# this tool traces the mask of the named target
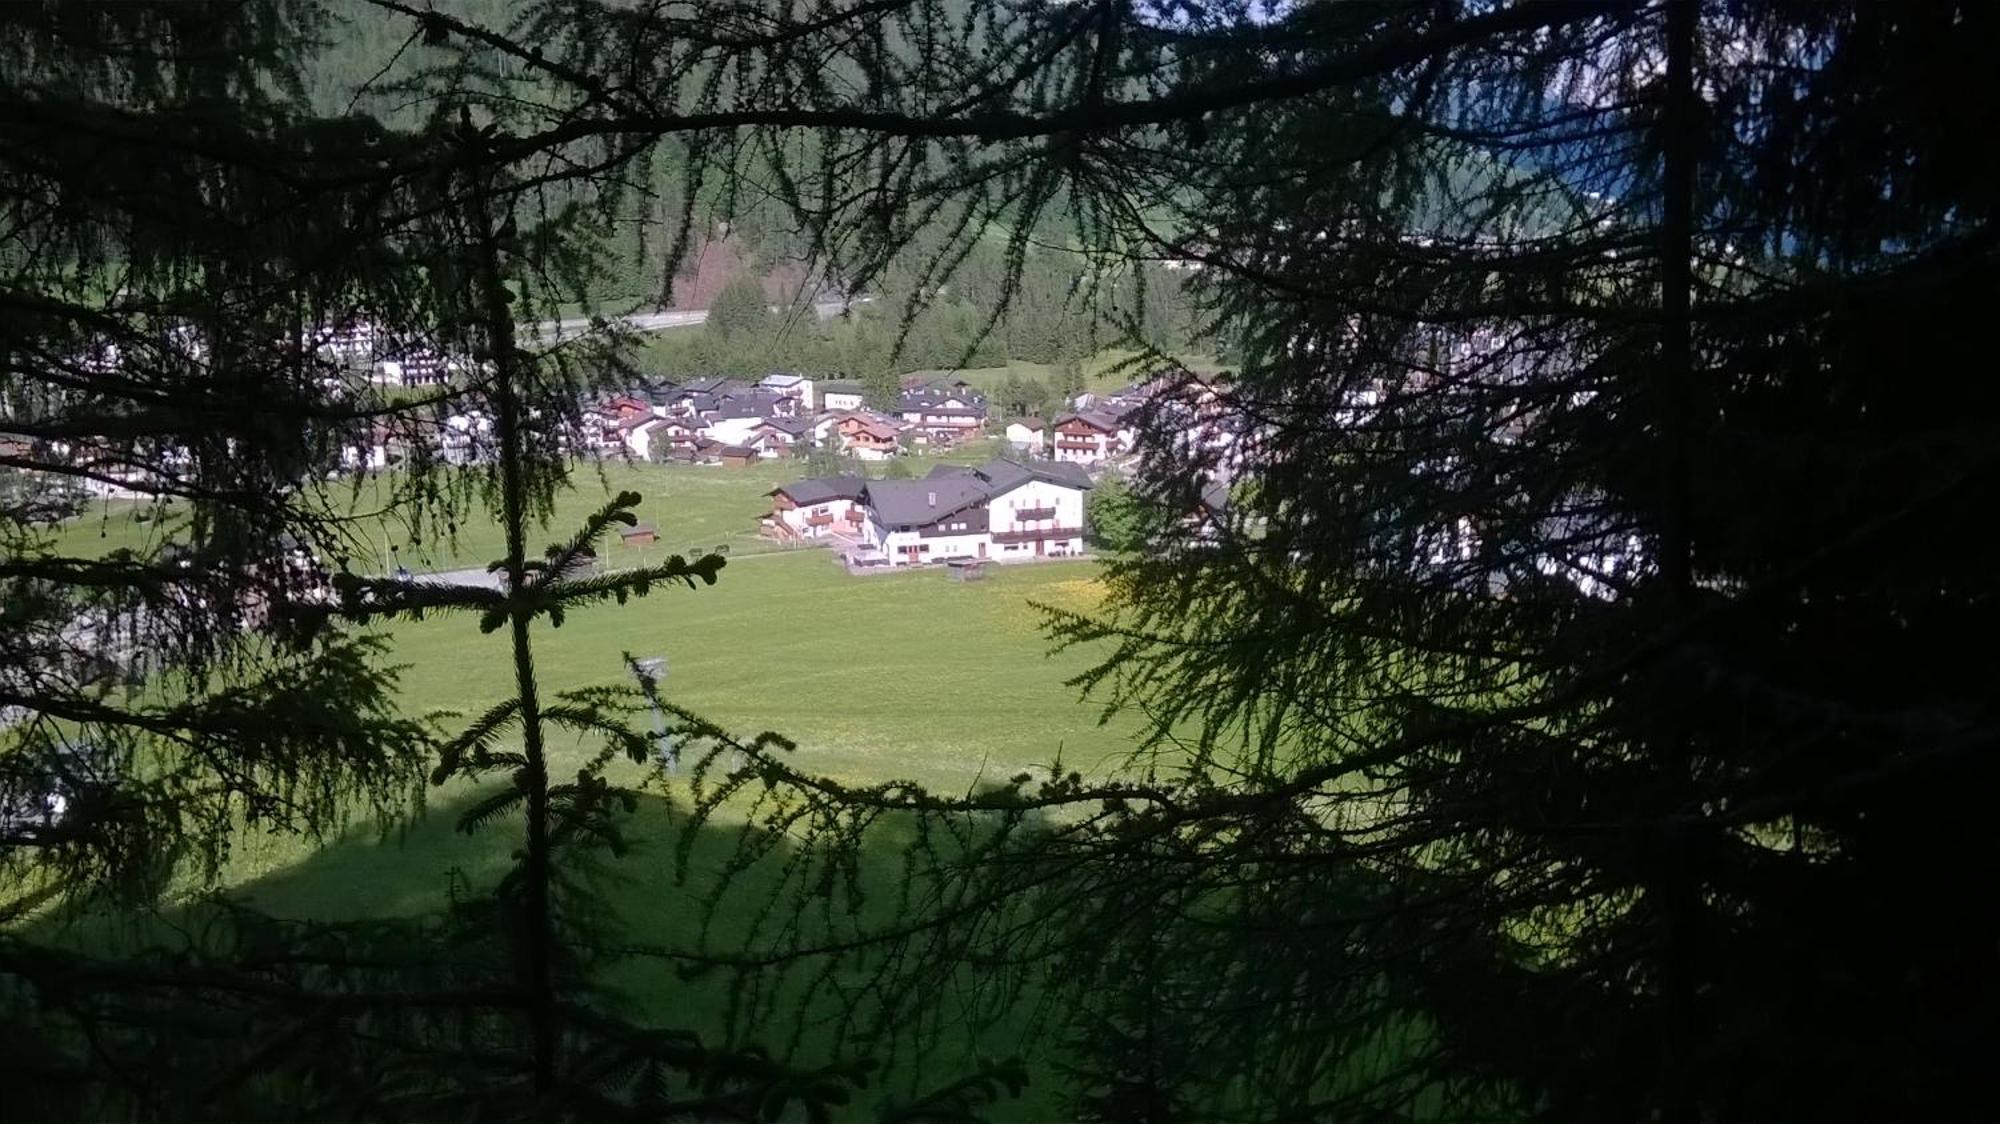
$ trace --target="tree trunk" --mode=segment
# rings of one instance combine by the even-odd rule
[[[530,632],[532,613],[523,596],[526,584],[526,485],[522,471],[521,409],[516,382],[519,372],[513,318],[499,264],[499,252],[491,215],[483,198],[477,205],[484,329],[494,365],[493,379],[500,461],[511,638],[526,764],[519,782],[525,789],[526,843],[523,867],[526,994],[531,1028],[535,1092],[539,1101],[553,1090],[558,1032],[552,966],[555,935],[550,891],[551,868],[548,814],[548,777]]]

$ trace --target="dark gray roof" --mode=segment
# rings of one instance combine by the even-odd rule
[[[714,409],[715,419],[767,418],[772,416],[772,402],[744,396],[729,398],[718,403]]]
[[[996,458],[974,471],[987,481],[994,494],[1011,489],[1032,479],[1085,490],[1092,488],[1092,481],[1083,466],[1069,462],[1038,461],[1025,463],[1005,458]]]
[[[1116,431],[1119,427],[1120,415],[1108,407],[1067,413],[1058,417],[1054,423],[1059,426],[1070,419],[1080,420],[1103,431]]]
[[[699,394],[725,394],[742,391],[748,389],[748,384],[736,379],[724,377],[704,377],[688,381],[682,389]]]
[[[849,499],[860,498],[867,484],[862,478],[850,475],[811,478],[774,489],[771,494],[784,493],[799,505],[811,505],[844,498]]]
[[[771,417],[764,420],[764,424],[776,430],[795,436],[802,435],[815,427],[814,419],[797,417]]]
[[[916,480],[874,480],[868,482],[866,499],[881,523],[896,527],[918,527],[934,523],[946,516],[984,502],[990,495],[987,483],[972,473],[962,476],[939,476]]]

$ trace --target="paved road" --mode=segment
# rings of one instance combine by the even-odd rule
[[[648,333],[683,327],[697,326],[705,322],[708,312],[704,309],[691,310],[667,310],[630,314],[618,319],[631,330]],[[592,320],[578,317],[536,324],[531,329],[531,333],[538,338],[564,339],[588,334],[592,329]],[[850,305],[844,301],[823,301],[814,306],[815,313],[823,319],[838,315]],[[871,298],[861,297],[851,303],[864,303]]]

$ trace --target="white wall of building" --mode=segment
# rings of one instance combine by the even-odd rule
[[[789,528],[801,537],[820,537],[827,533],[830,526],[815,526],[808,521],[810,516],[817,514],[837,514],[835,506],[844,509],[850,501],[840,500],[823,504],[794,507],[776,512],[778,518]]]
[[[989,500],[989,529],[994,532],[1009,532],[1022,529],[1054,527],[1079,528],[1083,526],[1084,510],[1084,491],[1041,480],[1031,480]],[[1056,513],[1052,518],[1031,521],[1019,519],[1016,513],[1023,510],[1051,509]]]
[[[385,445],[377,442],[365,445],[347,445],[342,448],[341,459],[343,467],[349,470],[382,469],[388,466],[388,451]]]
[[[860,392],[830,391],[823,395],[820,408],[827,410],[847,410],[860,409],[864,403],[864,397]]]
[[[911,564],[906,554],[907,548],[914,546],[919,549],[918,563],[930,562],[959,557],[979,557],[981,544],[987,544],[988,557],[992,556],[990,536],[984,533],[950,534],[927,538],[914,531],[884,531],[877,525],[876,532],[880,537],[875,545],[886,554],[891,565],[901,566]]]
[[[725,445],[743,445],[751,433],[763,423],[765,419],[758,417],[751,418],[735,418],[718,420],[706,426],[700,431],[703,436]]]
[[[648,421],[625,431],[624,441],[631,454],[638,459],[651,460],[651,440],[654,434],[660,430],[664,423],[659,421]]]

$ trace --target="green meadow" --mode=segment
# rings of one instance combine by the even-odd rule
[[[662,540],[647,547],[607,546],[601,560],[611,568],[727,546],[729,562],[712,588],[662,587],[648,596],[573,612],[560,628],[537,627],[538,676],[547,691],[627,681],[623,653],[669,659],[663,692],[674,701],[743,736],[772,730],[793,741],[799,766],[852,784],[904,778],[955,793],[1055,761],[1087,773],[1109,767],[1132,748],[1133,721],[1104,715],[1065,681],[1090,665],[1088,653],[1051,653],[1038,603],[1085,610],[1099,603],[1097,563],[1085,561],[994,567],[983,582],[961,583],[936,570],[851,578],[824,549],[779,547],[755,535],[769,489],[799,474],[795,463],[742,468],[611,464],[580,467],[543,534],[554,542],[617,490],[641,492],[640,519],[658,528]],[[227,890],[260,910],[297,919],[332,920],[422,913],[443,905],[453,885],[488,885],[505,870],[519,841],[518,821],[498,820],[471,836],[455,830],[456,813],[472,793],[460,785],[431,795],[432,811],[391,827],[363,822],[322,848],[287,837],[245,836],[234,850]],[[387,636],[408,711],[474,714],[510,693],[512,670],[504,633],[482,634],[470,614],[372,626]],[[670,809],[683,801],[685,780],[671,779],[635,818],[637,847],[609,871],[624,935],[637,944],[688,943],[701,935],[691,891],[671,877],[676,827]],[[682,981],[666,962],[641,958],[618,965],[609,979],[636,1008],[670,1024],[719,1033],[718,992]],[[363,519],[353,533],[419,570],[481,567],[501,552],[498,526],[463,520],[449,539],[412,542],[404,528]],[[65,528],[66,547],[133,545],[171,532],[171,519],[139,522],[134,506],[111,503]],[[695,882],[721,863],[734,844],[727,818],[696,844]],[[1004,1055],[1031,1045],[1001,1036],[944,1045],[968,1063],[974,1051]],[[595,747],[558,737],[549,748],[556,773],[574,769]],[[762,904],[765,872],[749,871],[737,892],[746,911]],[[1052,1111],[1046,1084],[1015,1107],[1027,1119]],[[739,922],[726,909],[710,939],[727,941]],[[901,867],[894,842],[873,866],[887,872]],[[381,481],[363,485],[356,508],[365,511]],[[793,1028],[771,1025],[767,1040],[778,1042]],[[640,768],[620,766],[624,779],[638,779]]]

